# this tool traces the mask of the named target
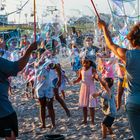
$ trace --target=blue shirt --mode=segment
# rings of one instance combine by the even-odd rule
[[[2,58],[0,58],[0,118],[2,118],[11,114],[15,111],[14,110],[11,104],[11,103],[8,98],[8,92],[9,86],[8,77],[11,76],[16,76],[19,71],[18,66],[18,62],[12,62]]]
[[[38,69],[37,72],[36,79],[37,77],[36,81],[37,83],[36,82],[37,89],[44,88],[46,88],[46,85],[48,85],[48,78],[49,72],[44,68],[40,69]],[[38,81],[38,79],[39,79],[39,80]]]
[[[87,56],[92,57],[92,61],[95,62],[96,60],[96,55],[99,50],[99,48],[95,46],[90,46],[92,47],[84,47],[81,51],[85,53],[86,55]]]
[[[128,50],[126,53],[126,67],[127,73],[128,89],[128,95],[127,102],[136,104],[140,104],[140,50]]]
[[[102,106],[102,110],[105,115],[108,115],[112,117],[115,117],[117,112],[116,107],[115,101],[115,97],[112,93],[111,96],[111,98],[109,98],[108,94],[105,92],[104,91],[101,95],[102,99],[101,100]]]
[[[42,67],[40,70],[39,68],[37,73],[39,74],[35,77],[37,78],[36,81],[37,81],[36,85],[37,97],[42,98],[40,97],[45,97],[52,98],[54,95],[52,85],[51,79],[50,76],[51,78],[50,74],[50,70],[45,69],[45,67]],[[38,79],[39,77],[39,81]]]

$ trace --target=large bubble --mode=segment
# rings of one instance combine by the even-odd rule
[[[6,41],[6,45],[7,45],[9,51],[13,51],[17,49],[15,48],[18,48],[20,41],[21,40],[17,37],[12,37]]]

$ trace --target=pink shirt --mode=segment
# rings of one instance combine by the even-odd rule
[[[109,61],[105,61],[103,62],[103,66],[104,68],[103,73],[102,73],[104,78],[114,78],[113,66],[112,63],[111,65]]]

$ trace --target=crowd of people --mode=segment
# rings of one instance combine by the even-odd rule
[[[79,106],[83,111],[83,120],[81,124],[87,125],[88,108],[89,109],[91,121],[91,125],[95,125],[94,117],[96,108],[99,102],[96,98],[101,98],[102,111],[103,111],[105,117],[101,123],[102,131],[102,137],[106,138],[108,130],[110,135],[114,133],[111,127],[115,119],[117,112],[120,108],[122,103],[122,94],[127,91],[126,111],[134,139],[139,140],[140,138],[139,129],[140,125],[140,115],[139,111],[140,107],[139,99],[140,85],[139,63],[140,43],[139,36],[140,38],[140,24],[135,25],[130,32],[127,37],[132,46],[132,50],[124,49],[113,43],[110,33],[105,22],[99,19],[98,23],[99,29],[103,30],[105,41],[101,41],[103,44],[99,47],[94,45],[94,41],[95,37],[92,35],[84,35],[73,27],[71,33],[65,37],[63,33],[59,37],[55,37],[47,33],[45,39],[40,38],[39,42],[32,43],[28,40],[28,36],[25,34],[21,40],[18,48],[14,47],[14,50],[10,51],[4,48],[4,42],[0,39],[0,137],[3,137],[9,140],[14,140],[18,135],[18,122],[16,113],[12,106],[11,102],[9,101],[8,96],[12,93],[11,86],[12,76],[16,76],[19,72],[26,81],[25,97],[29,98],[30,97],[38,99],[40,106],[40,112],[41,128],[46,128],[46,106],[52,124],[50,129],[55,129],[56,125],[55,118],[55,111],[53,106],[54,98],[57,100],[65,111],[67,116],[71,118],[71,113],[65,102],[65,94],[66,84],[73,86],[77,83],[81,82],[81,86],[79,96]],[[66,76],[65,67],[62,67],[61,63],[57,57],[61,55],[61,59],[70,58],[71,70],[74,71],[77,78],[72,81]],[[114,83],[118,79],[118,85],[117,90],[115,90]],[[117,73],[114,72],[116,68]]]

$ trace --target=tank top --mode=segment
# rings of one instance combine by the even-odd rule
[[[140,104],[140,50],[128,50],[126,53],[126,68],[127,72],[128,88],[128,95],[127,102],[138,104]]]

